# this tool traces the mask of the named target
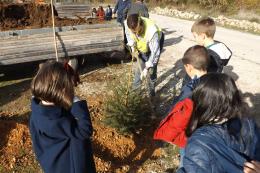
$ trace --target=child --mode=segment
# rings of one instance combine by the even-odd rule
[[[201,77],[200,82],[193,92],[192,96],[193,106],[193,112],[186,130],[186,134],[189,138],[188,143],[185,149],[185,155],[183,161],[184,167],[176,171],[179,173],[198,173],[243,173],[244,166],[249,167],[254,166],[248,163],[252,160],[260,161],[260,130],[253,119],[248,116],[248,112],[244,110],[245,104],[241,97],[233,79],[226,74],[216,73],[210,73]]]
[[[96,8],[93,8],[91,14],[92,18],[97,18],[97,12]]]
[[[100,22],[104,21],[105,15],[105,11],[104,11],[102,6],[99,6],[97,13],[97,16]]]
[[[111,21],[110,20],[112,19],[112,9],[109,4],[105,12],[105,20]]]
[[[215,30],[216,32],[216,26],[214,20],[208,17],[199,20],[194,23],[191,29],[191,31],[194,37],[196,42],[200,45],[204,46],[209,50],[209,54],[211,59],[211,62],[209,66],[208,72],[222,72],[223,68],[223,66],[226,66],[232,55],[232,53],[230,49],[223,43],[214,40]]]
[[[81,173],[85,172],[92,173],[96,173],[91,144],[91,137],[93,130],[90,117],[86,101],[79,100],[74,94],[74,77],[72,73],[68,71],[66,67],[61,63],[57,62],[45,62],[40,68],[33,80],[31,86],[33,96],[31,106],[32,111],[30,119],[30,130],[34,151],[39,162],[42,168],[45,173]]]
[[[182,161],[184,154],[184,149],[186,145],[187,139],[185,135],[185,130],[187,126],[192,110],[193,106],[192,101],[188,98],[190,98],[194,89],[199,81],[200,77],[207,73],[207,67],[209,63],[209,59],[207,51],[205,47],[198,45],[191,47],[184,53],[182,60],[186,71],[189,76],[192,80],[190,82],[183,86],[181,93],[174,102],[172,109],[166,118],[162,121],[157,129],[154,134],[154,139],[161,140],[174,144],[180,147],[180,153],[181,157],[180,166],[182,166]]]

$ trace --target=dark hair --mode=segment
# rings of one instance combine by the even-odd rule
[[[136,28],[138,25],[138,23],[141,27],[143,24],[143,23],[139,15],[140,14],[132,14],[128,16],[127,19],[127,26],[131,29],[136,29]]]
[[[99,6],[100,10],[103,11],[104,11],[103,8],[103,6]]]
[[[208,37],[213,38],[215,34],[216,29],[216,25],[213,19],[209,17],[205,17],[200,19],[194,23],[191,29],[191,32],[194,32],[198,34],[202,34],[203,33],[207,35]]]
[[[68,109],[70,108],[73,102],[74,94],[74,83],[73,78],[74,78],[65,68],[63,63],[53,61],[49,61],[41,65],[36,75],[33,79],[31,84],[31,88],[33,96],[37,99],[46,101],[51,102],[58,106]]]
[[[191,47],[184,53],[184,55],[182,59],[183,64],[191,64],[195,69],[202,70],[206,71],[208,67],[210,61],[207,49],[204,46],[196,45]]]
[[[234,81],[231,77],[225,74],[219,73],[208,73],[200,78],[200,81],[198,85],[194,90],[192,95],[192,99],[194,103],[193,112],[190,120],[186,130],[186,134],[188,137],[198,128],[205,125],[219,123],[224,122],[230,120],[234,118],[241,118],[245,110],[245,103],[242,99]]]

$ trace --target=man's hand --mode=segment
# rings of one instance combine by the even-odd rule
[[[144,79],[145,79],[148,73],[148,69],[145,68],[142,72],[140,77],[142,81]]]
[[[244,168],[243,172],[246,173],[260,173],[260,162],[254,161],[250,161],[252,162],[247,162],[244,164]]]

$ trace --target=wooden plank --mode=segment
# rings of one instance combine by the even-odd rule
[[[52,33],[52,28],[50,27],[44,27],[46,28],[32,29],[14,30],[5,31],[1,31],[0,34],[0,38],[3,39],[8,39],[19,36],[33,35],[35,34]],[[70,26],[56,27],[55,26],[55,31],[58,32],[62,32],[75,30],[79,31],[81,30],[92,29],[111,28],[121,28],[122,30],[122,27],[117,26],[115,22],[115,21],[112,22],[100,24],[87,24]]]
[[[66,48],[66,51],[63,50],[65,49],[59,48],[58,51],[59,53],[63,53],[64,56],[71,56],[69,55],[71,51],[84,51],[85,55],[86,54],[94,50],[100,50],[103,52],[109,51],[112,49],[109,47],[120,47],[122,51],[123,49],[123,44],[120,42],[116,42],[112,43],[107,43],[106,45],[102,44],[90,45],[82,45]],[[0,57],[0,62],[7,60],[24,58],[29,57],[45,55],[52,54],[54,53],[54,49],[48,49],[46,50],[40,50],[34,51],[24,52],[17,54],[7,55]],[[79,53],[78,55],[80,55]]]
[[[83,36],[83,34],[71,36],[70,35],[66,36],[60,36],[56,39],[58,44],[62,44],[66,45],[66,43],[68,43],[83,40],[88,41],[85,43],[90,42],[87,44],[90,44],[98,42],[107,42],[115,40],[123,40],[123,36],[119,35],[121,34],[115,33],[118,35],[112,35],[112,33],[108,33],[104,34],[99,34],[96,36],[91,36],[84,34]],[[11,49],[28,48],[36,46],[36,45],[53,44],[53,39],[51,36],[43,39],[32,39],[22,40],[18,40],[14,42],[7,42],[5,45],[4,43],[0,44],[0,50],[4,51],[5,50]],[[1,56],[1,51],[0,54]]]
[[[117,50],[115,51],[121,51],[124,49],[123,44],[124,37],[123,36],[123,28],[111,25],[109,25],[114,27],[108,27],[108,25],[104,25],[107,27],[102,28],[98,28],[94,27],[85,29],[85,26],[75,26],[81,30],[74,30],[70,31],[68,30],[58,33],[58,40],[57,38],[59,58],[65,57],[79,55],[102,52]],[[55,58],[55,54],[53,46],[53,38],[50,31],[50,33],[36,34],[20,36],[10,37],[4,37],[0,43],[0,64],[5,64],[3,65],[11,64],[34,61]],[[39,31],[33,30],[37,33]]]
[[[71,31],[61,32],[57,33],[57,35],[62,37],[78,35],[83,34],[81,35],[85,34],[89,36],[100,35],[108,33],[113,35],[114,34],[121,34],[122,32],[122,30],[119,30],[115,29],[113,30],[93,30],[75,31]],[[46,33],[48,34],[37,34],[29,36],[24,36],[14,37],[7,40],[4,41],[6,42],[1,42],[1,44],[3,44],[9,42],[16,42],[18,40],[38,39],[43,39],[47,37],[52,37],[51,33]]]
[[[99,28],[101,29],[95,28],[91,29],[79,30],[74,30],[61,32],[57,32],[60,36],[67,35],[75,35],[83,33],[87,33],[91,35],[92,34],[102,33],[109,32],[115,32],[115,31],[119,32],[123,32],[122,28],[114,27],[110,28]],[[7,37],[8,41],[14,40],[15,42],[18,39],[24,39],[31,38],[29,39],[38,38],[43,38],[47,36],[51,36],[52,32],[48,33],[40,34],[35,34],[23,36],[17,36]],[[6,38],[2,38],[0,39],[4,39]]]
[[[14,49],[16,50],[11,49],[3,51],[1,51],[0,60],[7,56],[14,55],[21,55],[24,53],[39,52],[46,51],[54,49],[53,45],[51,44],[45,44],[43,45],[37,45],[37,46],[20,49]],[[87,47],[105,47],[111,44],[115,44],[120,45],[124,43],[121,41],[109,41],[103,42],[89,43],[84,40],[80,40],[82,41],[76,41],[69,44],[63,44],[65,45],[59,44],[58,45],[58,49],[63,50],[68,50],[74,47],[83,46],[85,45]]]
[[[73,17],[77,16],[84,17],[92,15],[91,14],[91,7],[87,5],[55,5],[55,7],[57,11],[59,17],[75,18]]]
[[[60,47],[59,46],[58,51],[67,51],[74,49],[79,49],[83,48],[87,50],[88,49],[98,47],[96,48],[103,47],[105,50],[105,48],[110,46],[113,45],[113,46],[118,45],[122,45],[122,42],[109,42],[111,43],[101,44],[85,44],[77,45],[65,48],[64,47]],[[36,54],[38,53],[43,54],[55,51],[53,47],[50,48],[44,48],[36,50],[20,52],[13,54],[7,54],[3,56],[0,57],[2,57],[1,59],[11,58],[14,57],[14,58],[19,57],[24,55],[25,56],[30,56],[32,54]]]
[[[85,36],[77,37],[70,37],[66,39],[60,38],[61,39],[57,39],[57,44],[64,46],[77,43],[77,42],[84,41],[84,44],[88,44],[103,43],[117,41],[123,41],[123,37],[119,35],[115,36],[103,35],[105,36],[101,36],[94,38],[90,38]],[[49,45],[53,46],[53,41],[50,37],[49,39],[42,40],[38,40],[27,42],[28,43],[24,42],[18,41],[14,44],[5,46],[6,45],[1,45],[0,48],[0,55],[4,54],[2,53],[9,50],[12,52],[14,51],[22,51],[19,49],[25,49],[30,50],[32,47],[32,49],[36,49],[38,45],[39,46]]]
[[[7,65],[21,63],[25,62],[29,62],[43,60],[51,59],[55,59],[55,53],[52,54],[44,55],[25,57],[17,59],[9,59],[2,61],[0,61],[0,65]],[[74,56],[86,54],[97,53],[102,52],[105,50],[102,48],[98,48],[100,49],[92,49],[87,51],[87,52],[83,50],[81,51],[74,51],[69,53],[69,56]],[[122,49],[123,48],[119,46],[115,46],[113,47],[107,48],[106,51],[121,51]],[[64,52],[63,52],[59,54],[59,57],[64,57]]]

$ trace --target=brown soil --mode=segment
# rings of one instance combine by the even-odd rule
[[[47,4],[24,3],[22,4],[12,4],[0,3],[0,31],[18,29],[23,29],[40,28],[45,27],[52,26],[51,6]],[[98,22],[97,19],[91,19],[85,20],[81,18],[77,19],[58,18],[56,10],[55,11],[55,26],[59,27],[64,26],[70,26],[77,25],[85,23],[89,23],[89,24]]]
[[[158,122],[154,125],[151,124],[149,128],[142,130],[135,134],[129,135],[124,135],[120,134],[114,129],[103,124],[102,122],[105,116],[102,107],[103,107],[104,93],[90,93],[90,88],[101,90],[94,85],[97,83],[104,82],[110,82],[114,80],[114,74],[122,73],[122,69],[127,67],[119,64],[111,67],[106,71],[97,71],[88,75],[82,75],[81,77],[82,85],[76,88],[76,93],[83,99],[87,99],[94,129],[93,140],[93,150],[97,171],[98,172],[104,172],[123,173],[127,172],[134,173],[138,172],[140,173],[151,172],[147,170],[163,170],[162,167],[165,167],[165,163],[157,160],[156,168],[151,168],[151,164],[147,166],[147,162],[154,162],[158,159],[165,157],[165,152],[161,150],[152,138],[153,131]],[[15,81],[15,83],[2,84],[0,83],[0,140],[0,173],[16,172],[20,173],[27,172],[41,172],[41,169],[36,160],[33,151],[28,127],[28,123],[30,111],[30,102],[31,94],[29,90],[31,80],[26,79],[21,81]],[[177,156],[170,160],[170,167],[172,168],[176,164]]]

